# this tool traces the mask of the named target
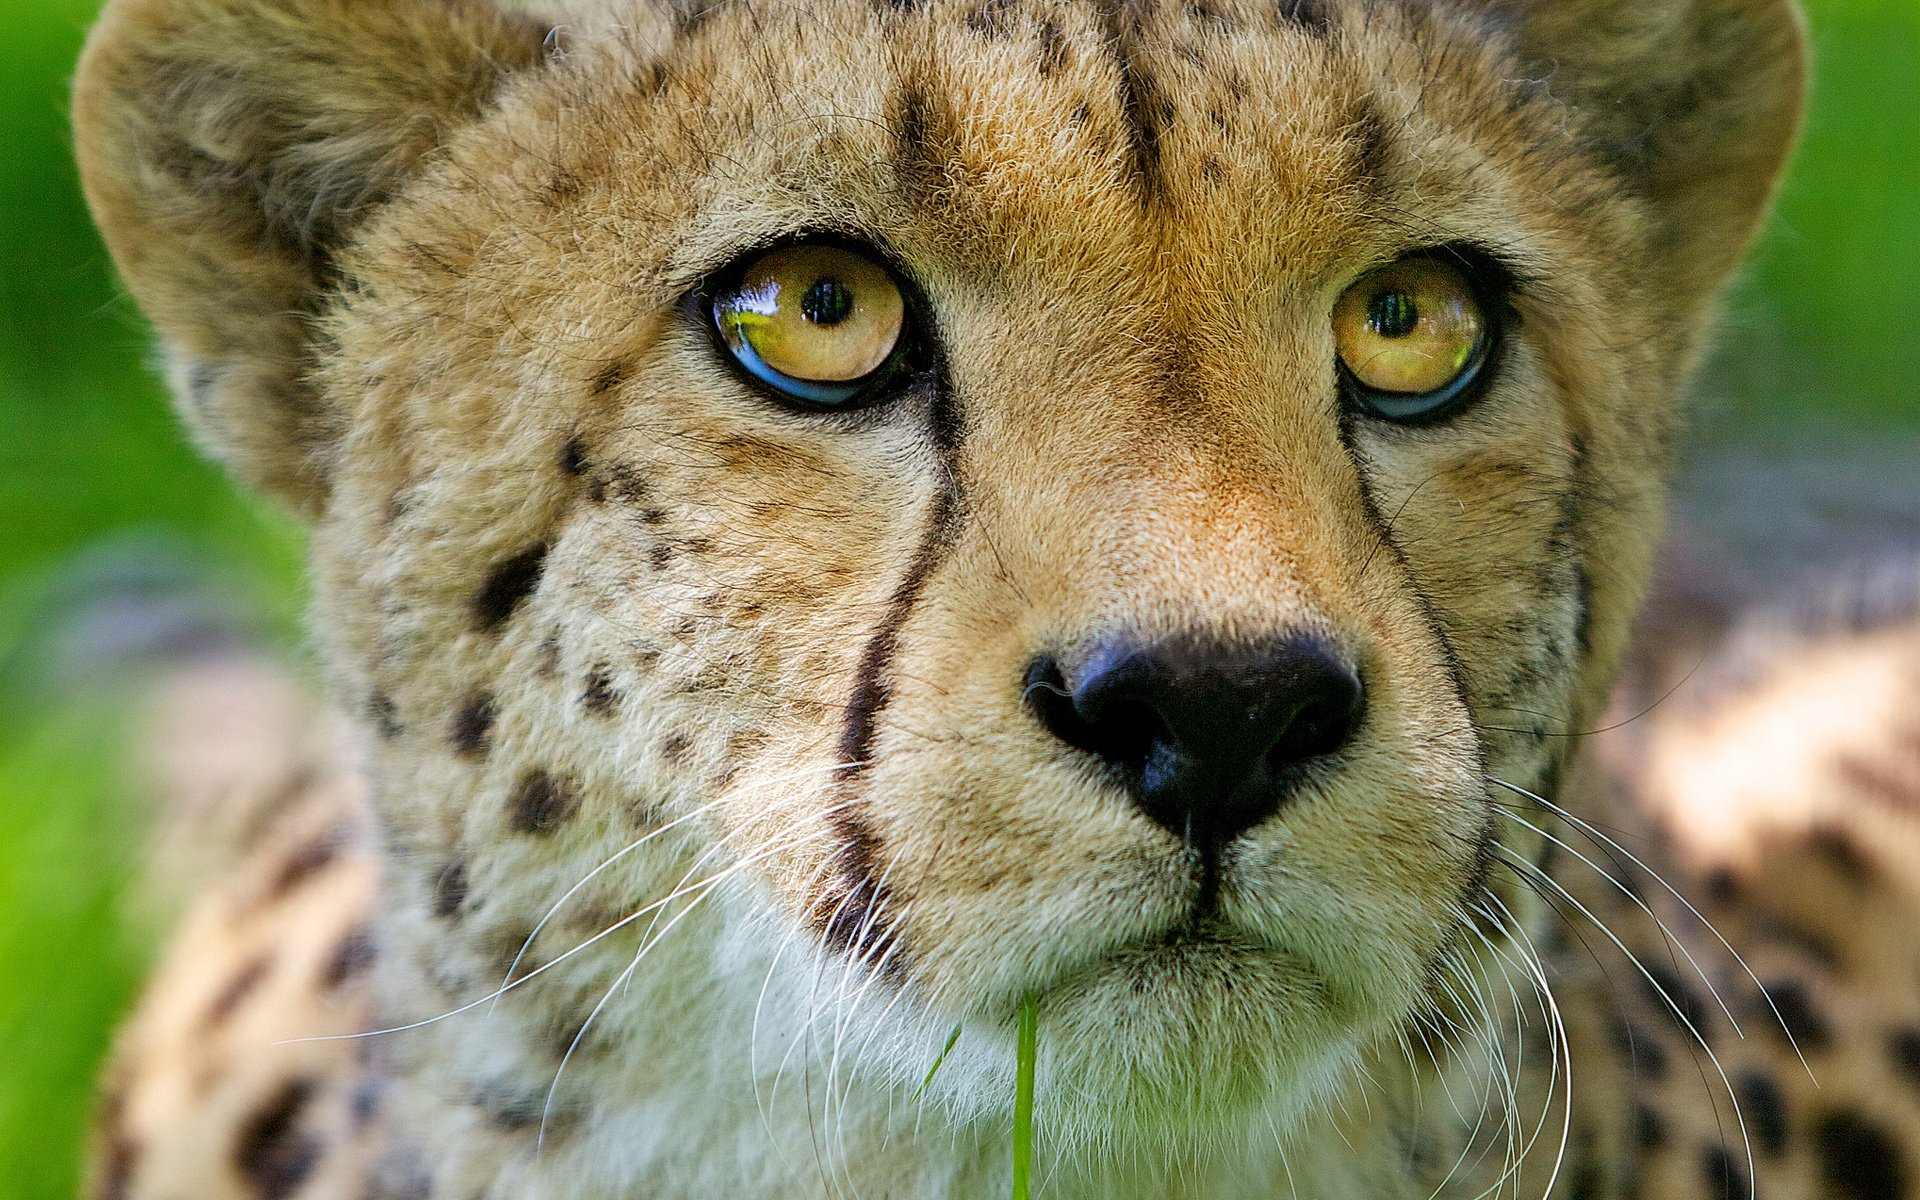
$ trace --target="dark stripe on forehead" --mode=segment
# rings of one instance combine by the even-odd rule
[[[1326,35],[1331,31],[1332,23],[1328,0],[1277,0],[1277,12],[1282,21],[1296,26],[1317,35]]]
[[[1137,55],[1139,14],[1136,6],[1127,0],[1102,0],[1100,7],[1107,50],[1115,66],[1118,80],[1118,100],[1123,135],[1128,142],[1133,184],[1143,205],[1151,205],[1159,192],[1161,184],[1161,135],[1172,114],[1171,107],[1161,95],[1153,78],[1144,69]]]

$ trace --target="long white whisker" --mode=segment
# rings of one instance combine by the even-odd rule
[[[553,903],[529,933],[507,969],[503,984],[511,982],[515,971],[538,936],[561,909],[596,877],[636,850],[681,825],[709,812],[716,807],[813,776],[841,771],[860,764],[835,763],[824,767],[814,767],[775,779],[756,782],[752,787],[728,791],[634,840],[594,867]]]
[[[275,1045],[351,1040],[402,1033],[432,1025],[481,1007],[505,993],[523,986],[618,931],[696,888],[702,887],[715,876],[687,888],[679,889],[644,906],[527,974],[474,1000],[432,1017],[401,1025],[347,1034],[315,1036],[282,1040]],[[802,843],[795,841],[738,861],[723,869],[722,874],[730,874]],[[803,841],[826,835],[826,830],[802,835]]]
[[[1716,926],[1697,909],[1691,901],[1664,877],[1622,844],[1591,823],[1552,801],[1496,777],[1486,776],[1489,781],[1535,802],[1572,824],[1587,836],[1621,854],[1644,872],[1684,906],[1714,937],[1729,954],[1760,992],[1809,1078],[1817,1088],[1818,1082],[1786,1021],[1769,993],[1745,959]]]
[[[1616,934],[1576,897],[1556,880],[1525,860],[1504,851],[1504,847],[1497,847],[1508,866],[1548,885],[1605,935],[1636,969],[1704,1052],[1726,1091],[1744,1146],[1748,1179],[1753,1179],[1752,1145],[1737,1096],[1723,1065],[1709,1042],[1677,1002]]]
[[[1510,810],[1496,807],[1496,811],[1566,851],[1590,868],[1652,920],[1663,936],[1687,961],[1729,1021],[1736,1035],[1745,1038],[1736,1018],[1708,974],[1686,946],[1642,898],[1634,894],[1632,889],[1567,842]]]

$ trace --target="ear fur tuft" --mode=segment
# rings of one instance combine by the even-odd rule
[[[242,479],[311,515],[324,502],[331,422],[306,378],[311,359],[310,321],[330,285],[331,255],[365,215],[405,184],[428,152],[486,108],[506,75],[540,60],[549,26],[522,15],[464,0],[111,0],[90,37],[75,80],[75,143],[87,197],[117,266],[164,340],[175,397],[199,440]]]
[[[1794,142],[1806,88],[1806,31],[1794,0],[1511,0],[1529,73],[1576,110],[1588,135],[1649,200],[1658,221],[1656,252],[1683,308],[1706,302],[1731,271],[1760,223]]]

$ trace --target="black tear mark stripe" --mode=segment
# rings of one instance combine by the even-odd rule
[[[930,431],[939,457],[941,475],[921,542],[890,598],[885,615],[863,649],[839,742],[842,787],[852,792],[869,769],[878,720],[892,699],[892,666],[899,649],[900,638],[927,581],[954,545],[965,508],[956,457],[964,426],[956,407],[944,390],[933,397],[930,407]],[[878,867],[879,843],[854,796],[849,798],[829,818],[842,841],[840,864],[846,891],[841,899],[815,914],[816,928],[830,947],[895,971],[899,964],[885,914],[885,892]]]
[[[1277,0],[1277,14],[1282,21],[1315,35],[1324,37],[1332,32],[1332,18],[1326,0]]]
[[[841,764],[846,778],[856,778],[868,768],[878,718],[892,698],[891,666],[899,647],[900,636],[926,582],[951,545],[961,511],[955,487],[941,486],[937,493],[927,529],[913,559],[889,601],[885,616],[865,647],[857,672],[855,689],[849,701],[839,746]]]
[[[1438,644],[1450,691],[1471,722],[1473,711],[1470,701],[1465,666],[1440,617],[1439,611],[1423,589],[1409,559],[1395,538],[1374,494],[1363,459],[1355,440],[1354,419],[1352,413],[1343,413],[1339,429],[1340,440],[1353,468],[1363,517],[1382,547],[1397,564],[1431,634]],[[1500,844],[1495,805],[1486,804],[1482,828],[1476,839],[1476,858],[1463,885],[1462,900],[1468,911],[1475,911],[1491,880],[1494,848]],[[1477,734],[1472,741],[1477,773],[1484,779],[1490,774],[1483,741]]]

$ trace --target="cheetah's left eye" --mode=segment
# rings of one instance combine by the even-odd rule
[[[1336,305],[1331,319],[1345,387],[1351,401],[1371,415],[1398,422],[1425,422],[1441,417],[1468,395],[1485,364],[1491,339],[1488,319],[1474,285],[1459,267],[1431,253],[1399,260],[1368,273],[1348,288]]]
[[[906,313],[901,289],[886,268],[869,256],[835,244],[804,243],[767,251],[751,259],[712,300],[712,316],[723,343],[741,369],[788,401],[814,409],[847,408],[868,397],[901,361]]]

